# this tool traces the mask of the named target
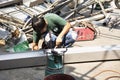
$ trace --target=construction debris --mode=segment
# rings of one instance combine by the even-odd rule
[[[9,27],[5,28],[7,27],[2,28],[4,27],[0,25],[1,26],[0,31],[0,39],[3,44],[4,41],[3,40],[7,41],[10,37],[11,39],[12,34],[11,36],[10,29],[7,28]]]
[[[94,13],[90,14],[87,17],[83,15],[81,16],[80,16],[82,11],[84,10],[84,11],[88,9],[88,5],[89,6],[93,4],[99,3],[100,5],[101,3],[102,2],[97,2],[94,0],[88,0],[84,2],[80,3],[79,4],[79,0],[75,1],[76,0],[65,0],[67,1],[61,0],[33,0],[27,1],[29,0],[23,0],[23,5],[17,5],[13,7],[9,7],[1,8],[0,11],[0,27],[2,28],[3,25],[10,29],[9,30],[4,28],[3,29],[9,32],[11,36],[9,36],[16,39],[17,37],[19,41],[20,37],[19,36],[23,33],[27,36],[27,40],[32,40],[32,36],[33,28],[32,30],[31,20],[34,15],[37,15],[35,16],[40,17],[45,14],[51,12],[51,13],[55,13],[59,15],[67,20],[71,22],[72,25],[76,24],[76,22],[86,21],[90,21],[99,20],[105,18],[107,13],[112,12],[113,9],[111,8],[104,9],[101,4],[101,6],[102,8],[103,9]],[[7,0],[2,0],[2,2],[9,1]],[[18,0],[12,0],[17,2]],[[12,29],[14,27],[17,29]],[[1,40],[3,39],[4,41],[3,37]],[[13,42],[14,44],[14,39]],[[19,0],[20,1],[22,0]]]
[[[73,22],[77,20],[83,19],[87,17],[84,16],[79,16],[81,17],[77,17],[69,19],[68,20],[68,21]],[[102,11],[100,11],[90,14],[90,17],[88,18],[92,17],[102,14]],[[112,8],[108,8],[104,10],[106,11],[104,12],[109,13],[113,11],[113,9]],[[99,18],[98,17],[98,19],[99,19]]]
[[[117,14],[113,13],[115,14],[112,13],[110,14],[108,14],[103,24],[104,26],[108,26],[110,29],[115,28],[116,28],[120,27],[120,14],[115,13]]]
[[[0,46],[5,46],[6,42],[5,44],[5,40],[0,40]]]
[[[23,0],[0,0],[0,7],[3,7],[8,6],[13,4],[17,4],[17,3],[21,4]]]
[[[35,6],[44,2],[46,0],[23,0],[23,4],[27,6],[27,7],[31,7]]]

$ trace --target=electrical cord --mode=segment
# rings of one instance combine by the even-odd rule
[[[112,78],[119,78],[120,80],[120,76],[112,76],[108,77],[104,80],[108,80]]]
[[[120,75],[120,72],[111,70],[106,70],[99,72],[99,73],[94,75],[92,78],[94,78],[101,74],[105,72],[112,72],[116,73]],[[120,78],[120,76],[111,76],[109,77],[108,77],[104,80],[108,80],[112,78]]]

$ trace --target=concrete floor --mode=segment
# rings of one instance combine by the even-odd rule
[[[65,67],[65,73],[70,75],[74,77],[77,80],[105,80],[105,78],[107,78],[111,76],[120,76],[120,61],[110,61],[106,62],[98,62],[86,63],[70,64],[66,64]],[[16,69],[10,70],[0,71],[0,80],[44,80],[44,72],[45,68],[44,66],[42,67],[38,67],[28,68]],[[120,80],[120,78],[112,78],[114,79],[109,79],[112,80]]]
[[[105,78],[112,76],[120,76],[120,74],[116,73],[117,72],[111,72],[114,71],[118,71],[120,73],[120,67],[119,69],[120,63],[120,61],[111,61],[109,62],[101,62],[87,63],[74,64],[73,66],[73,64],[69,65],[66,65],[66,73],[68,73],[74,76],[76,80],[105,80]],[[112,80],[120,80],[120,77],[119,79],[117,78],[113,79],[109,79]],[[99,74],[100,73],[102,74]],[[100,75],[97,75],[98,74]]]

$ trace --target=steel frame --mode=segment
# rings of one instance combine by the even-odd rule
[[[64,62],[67,63],[86,62],[93,61],[97,61],[112,60],[120,60],[120,45],[111,45],[109,46],[104,46],[88,47],[80,47],[68,48],[66,53],[65,51],[65,58]],[[46,63],[46,52],[50,52],[51,50],[49,49],[47,50],[32,51],[30,52],[16,53],[10,54],[0,55],[0,70],[7,69],[19,68],[23,67],[27,67],[36,66],[45,65]],[[59,52],[59,51],[63,51],[66,49],[62,48],[64,49],[54,49]]]

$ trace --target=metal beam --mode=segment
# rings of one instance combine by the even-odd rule
[[[0,8],[3,7],[17,3],[22,3],[22,0],[7,0],[9,1],[4,1],[0,2]]]
[[[35,51],[31,52],[19,53],[8,54],[2,55],[0,57],[0,69],[9,69],[14,68],[25,67],[32,66],[45,65],[46,60],[45,55],[43,51]]]
[[[88,47],[80,47],[68,48],[66,53],[65,54],[65,63],[69,63],[82,62],[95,61],[114,60],[120,60],[120,45],[112,45],[108,46],[104,46]],[[2,55],[0,57],[0,70],[5,69],[19,68],[24,67],[36,66],[45,65],[46,63],[46,54],[43,52],[47,52],[51,51],[50,49],[48,50],[44,50],[27,52],[21,53],[17,53]],[[62,51],[66,49],[64,49],[54,49],[57,51]]]

